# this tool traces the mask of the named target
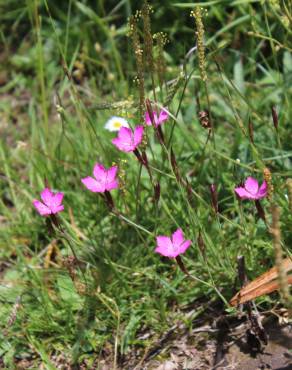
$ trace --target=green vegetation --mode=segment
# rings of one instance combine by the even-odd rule
[[[58,363],[85,364],[89,370],[104,357],[114,367],[133,347],[142,349],[138,362],[146,350],[179,319],[191,327],[194,316],[186,318],[184,310],[198,299],[217,301],[229,311],[228,301],[237,290],[237,255],[245,255],[248,278],[253,279],[274,265],[274,248],[268,227],[271,223],[271,203],[280,206],[282,246],[287,257],[292,244],[292,200],[288,198],[287,179],[292,177],[291,104],[292,82],[291,1],[214,0],[199,3],[166,1],[152,1],[151,26],[153,35],[154,72],[144,39],[143,20],[137,17],[137,34],[144,49],[142,66],[137,66],[127,18],[142,6],[140,1],[100,1],[9,0],[2,4],[0,33],[2,46],[0,54],[0,130],[1,134],[0,157],[0,302],[0,358],[1,368],[38,368],[55,369]],[[141,72],[145,85],[145,97],[169,110],[171,118],[161,126],[165,137],[165,145],[161,145],[152,126],[147,128],[147,154],[154,182],[160,184],[160,198],[158,202],[147,172],[132,154],[119,152],[111,142],[116,135],[104,129],[104,124],[113,115],[126,117],[132,127],[141,123]],[[120,166],[120,189],[112,192],[118,214],[109,210],[102,197],[88,191],[80,181],[91,174],[95,161],[110,167],[114,162]],[[254,202],[237,200],[233,189],[250,175],[262,182],[265,166],[271,171],[274,193],[260,202],[266,213],[266,224],[258,215]],[[48,231],[46,219],[38,214],[31,204],[46,184],[63,193],[65,210],[59,214],[63,230]],[[175,261],[154,253],[157,235],[169,235],[180,226],[192,245],[181,258],[190,274],[201,281],[191,280],[178,268]],[[205,52],[193,49],[197,39],[195,19],[189,15],[198,3],[202,8]],[[258,308],[267,310],[279,300],[279,294],[257,298]],[[219,211],[215,213],[209,187],[212,183],[217,186]],[[272,108],[277,111],[278,125],[273,121]],[[151,333],[147,339],[139,339],[144,332]],[[202,68],[206,70],[207,80],[202,79]],[[171,148],[175,156],[177,167],[173,163]]]

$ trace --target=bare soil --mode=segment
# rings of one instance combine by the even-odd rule
[[[226,315],[222,315],[211,325],[205,323],[201,326],[194,326],[192,330],[184,330],[183,325],[179,326],[159,342],[156,347],[149,350],[141,356],[140,361],[134,360],[134,353],[121,365],[120,369],[127,370],[231,370],[251,370],[255,369],[292,370],[292,326],[285,317],[270,315],[264,316],[258,316],[258,320],[263,323],[263,333],[257,331],[247,314],[240,318]],[[111,369],[104,364],[103,370]]]

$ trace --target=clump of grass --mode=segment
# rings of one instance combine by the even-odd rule
[[[244,255],[249,276],[258,275],[274,262],[274,249],[267,226],[271,221],[271,214],[259,220],[253,202],[238,201],[233,189],[249,176],[262,180],[264,168],[272,201],[282,208],[282,245],[289,245],[291,224],[289,205],[284,193],[284,184],[291,171],[291,145],[288,134],[291,111],[289,104],[291,51],[281,30],[285,26],[264,3],[258,12],[250,2],[233,5],[228,19],[223,5],[213,5],[202,22],[202,10],[196,7],[197,52],[186,53],[193,46],[194,30],[188,19],[187,3],[171,6],[172,12],[162,7],[153,13],[151,26],[149,4],[145,2],[142,11],[142,29],[140,11],[131,15],[129,1],[119,5],[99,2],[98,8],[79,2],[64,6],[54,2],[37,8],[43,18],[41,23],[25,23],[26,9],[19,22],[38,35],[37,42],[28,36],[28,46],[36,52],[28,73],[23,64],[8,64],[10,82],[0,87],[5,96],[0,103],[7,126],[0,150],[1,172],[0,197],[1,257],[2,285],[0,290],[3,306],[0,311],[1,322],[9,324],[1,339],[0,353],[6,367],[13,368],[18,358],[30,357],[34,367],[55,366],[52,354],[62,354],[68,363],[93,365],[92,352],[100,361],[103,357],[116,367],[119,359],[134,347],[148,347],[180,317],[192,324],[179,310],[190,306],[200,297],[221,301],[223,306],[233,294],[231,287],[236,276],[237,255]],[[118,150],[111,143],[115,134],[106,131],[103,124],[117,112],[128,118],[131,129],[143,124],[145,132],[138,157]],[[31,201],[47,182],[57,191],[64,193],[64,212],[59,214],[59,224],[52,223],[53,235],[47,232],[46,223],[33,209]],[[99,196],[86,190],[81,182],[96,162],[104,164],[106,168],[118,164],[119,190]],[[192,244],[180,260],[163,259],[154,253],[157,235],[167,236],[181,228]],[[1,36],[24,64],[24,53],[4,31]],[[158,116],[166,108],[170,118],[156,127],[154,112]],[[270,117],[271,106],[280,112],[275,130]],[[126,48],[126,16],[129,20],[132,45]],[[216,139],[216,145],[207,145],[211,127]],[[142,341],[138,333],[144,330],[150,333],[148,342]],[[148,127],[145,121],[146,101],[152,124]],[[267,309],[273,300],[261,299],[260,304]],[[253,26],[261,31],[246,35]],[[273,213],[275,230],[279,230],[277,218]],[[73,78],[74,65],[81,79]],[[132,83],[134,74],[138,77],[138,87]],[[180,35],[180,42],[173,42],[173,35]],[[171,42],[165,44],[165,29]]]

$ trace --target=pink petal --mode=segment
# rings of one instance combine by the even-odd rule
[[[127,142],[123,142],[120,138],[116,138],[112,140],[112,143],[120,150],[126,152],[130,152],[134,150],[135,148],[135,146],[131,143]]]
[[[173,247],[172,242],[170,238],[166,236],[157,236],[156,238],[157,244],[157,248],[156,246],[155,252],[159,253],[164,256],[169,257],[173,257]]]
[[[43,216],[48,215],[52,213],[49,207],[48,207],[44,204],[38,200],[33,200],[33,204],[36,209],[37,210],[39,214]]]
[[[112,143],[120,150],[124,150],[124,146],[122,141],[120,141],[122,140],[118,138],[114,138],[113,140],[112,138]]]
[[[158,253],[166,257],[167,257],[169,256],[165,254],[165,252],[164,248],[157,246],[154,251],[157,253]]]
[[[119,150],[127,152],[133,151],[135,149],[133,143],[133,137],[132,139],[133,134],[130,128],[123,127],[119,130],[118,135],[118,137],[112,140],[112,142]]]
[[[124,142],[129,142],[127,143],[131,142],[132,136],[132,130],[130,128],[122,127],[121,127],[118,133],[118,138],[122,140]]]
[[[144,127],[142,126],[138,126],[135,128],[134,135],[134,143],[135,147],[141,143],[143,137]]]
[[[82,182],[87,188],[88,189],[93,192],[104,192],[105,190],[105,186],[104,184],[99,182],[93,178],[91,177],[87,177],[80,180],[82,181]]]
[[[168,253],[167,257],[171,258],[175,258],[180,254],[179,250],[169,250]]]
[[[162,109],[159,115],[158,122],[160,124],[165,121],[169,118],[169,115],[166,110]]]
[[[191,240],[186,240],[179,248],[179,254],[183,254],[190,246],[191,244]]]
[[[52,198],[53,198],[53,194],[49,188],[45,188],[41,193],[41,198],[43,201],[45,205],[50,206]]]
[[[108,191],[118,188],[119,184],[118,180],[113,180],[113,181],[106,184],[106,190]]]
[[[148,126],[151,126],[152,124],[152,122],[149,114],[148,111],[145,114],[145,121]],[[154,122],[155,126],[157,126],[157,121],[158,121],[157,117],[157,113],[155,112],[153,112]]]
[[[109,182],[106,186],[106,190],[109,191],[114,190],[112,189],[117,189],[119,187],[119,183],[118,180],[113,180],[115,181]]]
[[[267,195],[268,187],[266,181],[264,181],[258,191],[257,195],[257,199],[259,199],[265,197]]]
[[[118,169],[117,165],[112,167],[107,170],[107,182],[111,182],[115,179]]]
[[[52,209],[52,213],[55,214],[64,210],[64,206],[62,205],[58,205],[60,206],[54,207]]]
[[[63,198],[64,194],[60,192],[54,195],[51,201],[50,208],[53,214],[54,214],[64,209],[64,207],[65,206],[61,205]],[[60,209],[61,208],[63,209]]]
[[[116,178],[117,170],[118,172],[118,167],[116,166],[114,166],[107,170],[106,188],[107,192],[108,191],[118,188],[118,182]]]
[[[105,181],[106,177],[106,171],[103,165],[102,165],[98,163],[96,163],[93,170],[93,173],[96,179],[101,181]]]
[[[146,111],[145,116],[145,122],[149,127],[151,125],[151,121],[150,116],[148,112],[149,111]]]
[[[174,254],[175,254],[172,250],[163,248],[158,246],[157,248],[156,246],[155,252],[160,254],[165,257],[172,258],[176,257],[175,256]]]
[[[255,199],[255,196],[254,196],[245,189],[246,188],[240,187],[235,188],[234,190],[239,197],[239,198],[244,199]]]
[[[251,177],[248,177],[245,182],[244,186],[245,188],[250,194],[255,195],[256,195],[258,191],[259,185],[257,180]]]
[[[172,242],[170,237],[164,236],[157,236],[156,239],[157,245],[158,247],[167,248],[172,247]]]
[[[172,235],[172,240],[174,247],[179,247],[184,241],[184,236],[181,228],[177,229]]]
[[[57,192],[59,193],[56,193],[53,197],[51,201],[51,206],[58,207],[56,206],[60,206],[63,200],[64,194],[61,192]]]

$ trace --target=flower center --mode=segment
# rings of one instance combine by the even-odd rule
[[[118,121],[115,121],[113,124],[114,128],[119,128],[123,125]]]

